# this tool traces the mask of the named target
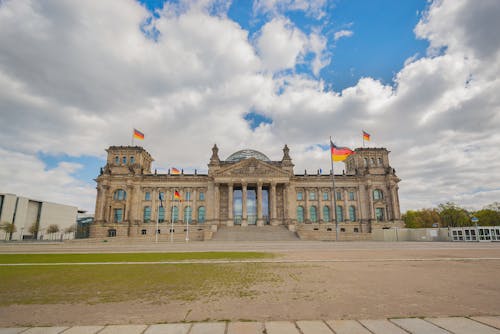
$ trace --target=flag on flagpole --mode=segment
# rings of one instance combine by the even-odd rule
[[[181,196],[179,192],[176,190],[174,192],[174,199],[181,200]]]
[[[331,147],[331,153],[332,161],[343,161],[350,155],[356,153],[350,149],[346,147],[339,147],[335,145],[332,141],[330,141]]]
[[[370,139],[371,135],[363,130],[362,132],[363,134],[363,140],[366,141],[370,141]]]
[[[133,131],[133,138],[140,139],[140,140],[144,140],[144,134],[140,131],[134,128]]]
[[[171,170],[171,174],[176,175],[182,174],[181,173],[181,171],[174,167],[172,167]]]

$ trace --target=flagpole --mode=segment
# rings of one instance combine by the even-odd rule
[[[173,215],[173,201],[172,199],[170,203],[171,205],[170,215],[171,221],[170,237],[170,241],[172,244],[173,240],[174,232]]]
[[[186,222],[186,236],[185,241],[188,242],[189,240],[189,221],[190,220],[186,219],[186,215],[184,213],[184,218]],[[187,203],[188,205],[190,204],[188,203]]]
[[[334,171],[333,156],[332,152],[331,153],[330,151],[331,169],[332,178],[333,194],[332,193],[333,201],[333,216],[335,220],[336,238],[335,240],[338,241],[339,228],[338,224],[336,208],[336,193],[335,182]],[[332,146],[332,140],[330,135],[331,151],[332,151],[333,147]]]
[[[157,217],[156,224],[155,242],[156,243],[158,243],[158,234],[159,220],[159,216],[161,204],[161,198],[160,201],[160,205],[158,207]]]

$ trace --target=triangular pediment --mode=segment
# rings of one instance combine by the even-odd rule
[[[232,177],[249,176],[276,176],[278,177],[289,176],[289,173],[276,166],[270,164],[259,160],[255,158],[250,158],[238,162],[227,167],[223,168],[216,172],[215,176],[228,176]]]

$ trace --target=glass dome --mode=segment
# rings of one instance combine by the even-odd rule
[[[245,149],[236,152],[230,155],[226,160],[226,162],[236,162],[253,157],[259,160],[269,162],[270,160],[267,156],[262,153],[255,150],[249,149]]]

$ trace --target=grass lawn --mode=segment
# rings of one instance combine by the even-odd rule
[[[281,281],[280,277],[266,264],[246,263],[247,264],[237,263],[233,264],[152,264],[98,265],[40,266],[0,267],[0,281],[3,287],[0,291],[0,305],[25,304],[86,303],[91,304],[111,302],[138,301],[160,302],[167,300],[191,301],[196,299],[213,300],[225,296],[253,296],[252,286],[258,283]]]
[[[274,255],[270,253],[258,252],[186,252],[182,253],[107,253],[85,254],[0,254],[0,264],[27,263],[70,263],[93,262],[155,262],[168,261],[191,260],[209,260],[220,259],[235,260],[272,258]]]

